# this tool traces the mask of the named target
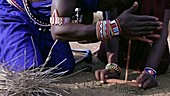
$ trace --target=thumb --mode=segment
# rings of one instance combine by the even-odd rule
[[[130,13],[134,13],[138,8],[138,3],[136,2],[134,2],[133,6],[131,8],[127,9],[127,12]]]

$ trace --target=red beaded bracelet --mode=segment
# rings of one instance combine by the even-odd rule
[[[110,39],[114,37],[112,36],[119,35],[121,30],[119,24],[118,25],[118,21],[114,20],[110,21],[111,20],[106,20],[104,21],[98,21],[96,24],[96,36],[98,40]]]

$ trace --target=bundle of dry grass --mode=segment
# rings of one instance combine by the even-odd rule
[[[52,47],[47,58],[45,63],[41,66],[34,68],[33,69],[34,63],[33,66],[28,69],[25,70],[21,72],[16,72],[9,70],[10,69],[5,67],[4,68],[5,64],[1,64],[0,69],[0,96],[61,96],[61,94],[56,92],[54,89],[55,86],[52,85],[52,83],[56,83],[56,82],[63,77],[60,77],[68,71],[61,71],[63,72],[57,71],[61,69],[62,68],[58,68],[59,65],[63,63],[66,59],[65,59],[62,61],[57,65],[53,67],[49,68],[47,68],[45,67],[47,63],[50,59],[50,56],[52,52],[52,50],[54,46],[57,42],[57,39],[56,41]]]
[[[65,61],[66,59],[62,61],[62,62],[54,67],[46,69],[45,71],[41,71],[42,67],[38,67],[34,69],[28,69],[22,72],[13,72],[6,69],[2,66],[0,68],[0,83],[1,87],[0,94],[2,94],[2,96],[61,96],[61,94],[56,92],[56,90],[54,90],[54,86],[52,86],[52,83],[56,82],[60,79],[62,75],[66,73],[68,71],[66,71],[55,73],[52,71],[60,70],[58,67],[58,65],[59,65]]]

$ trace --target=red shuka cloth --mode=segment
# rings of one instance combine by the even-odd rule
[[[141,14],[150,15],[151,15],[152,12],[152,16],[153,15],[157,17],[162,21],[163,21],[164,11],[166,8],[170,8],[170,0],[142,0],[142,3]]]

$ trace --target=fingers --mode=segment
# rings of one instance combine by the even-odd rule
[[[158,34],[150,34],[152,35],[147,35],[144,37],[148,37],[158,39],[160,38],[160,35]]]
[[[136,79],[137,82],[139,82],[143,75],[144,74],[140,74]]]
[[[162,26],[139,26],[132,28],[132,30],[137,31],[147,31],[158,30],[162,29]]]
[[[153,31],[131,31],[130,35],[131,33],[131,37],[135,37],[135,36],[139,37],[147,35],[153,34]]]
[[[100,79],[101,83],[104,83],[105,81],[105,76],[106,70],[101,70],[100,75]]]
[[[119,77],[118,73],[114,72],[116,73],[110,72],[110,70],[106,69],[102,69],[100,70],[95,71],[95,76],[97,80],[101,81],[101,83],[105,83],[105,79],[112,78],[119,78]]]
[[[139,75],[136,80],[139,84],[139,88],[140,87],[144,89],[155,87],[159,84],[158,83],[156,79],[150,74],[143,73]]]
[[[138,6],[138,3],[136,2],[134,2],[133,6],[130,8],[125,11],[129,13],[133,13],[137,10]]]
[[[140,74],[138,78],[137,76],[137,79],[136,79],[139,84],[143,84],[147,79],[148,77],[144,74]]]
[[[147,35],[140,37],[133,37],[132,40],[137,40],[151,44],[153,43],[153,40],[146,38],[147,37],[157,39],[161,38],[160,37],[160,35],[158,34],[150,34],[152,35]]]
[[[142,15],[133,15],[135,20],[140,21],[158,21],[160,19],[154,16]]]
[[[149,78],[147,80],[146,79],[144,83],[143,81],[142,88],[144,89],[149,88],[151,85],[150,84],[152,80],[153,79]]]
[[[163,25],[163,23],[159,21],[141,21],[135,24],[138,26],[158,26],[159,27]]]
[[[162,29],[162,26],[157,27],[159,26],[141,26],[139,27],[135,27],[131,28],[131,34],[138,36],[148,35],[149,37],[149,35],[153,37],[154,38],[155,37],[159,38],[161,36],[159,35],[150,35],[153,34],[153,30],[159,30]],[[155,32],[156,31],[154,31],[154,32]]]
[[[143,83],[142,88],[145,89],[155,87],[158,85],[158,82],[154,79],[150,77],[151,78],[149,78]]]
[[[118,79],[119,77],[118,73],[114,72],[116,73],[113,73],[105,74],[105,78],[108,79],[113,78]]]
[[[96,73],[95,74],[96,80],[100,80],[100,71],[102,70],[98,70],[94,72]]]
[[[99,70],[95,71],[95,75],[96,79],[102,81],[104,83],[106,76],[105,78],[105,74],[109,73],[108,72],[108,70],[104,69]]]
[[[148,43],[153,43],[153,41],[149,39],[141,37],[135,37],[131,39],[136,40],[137,40]]]

